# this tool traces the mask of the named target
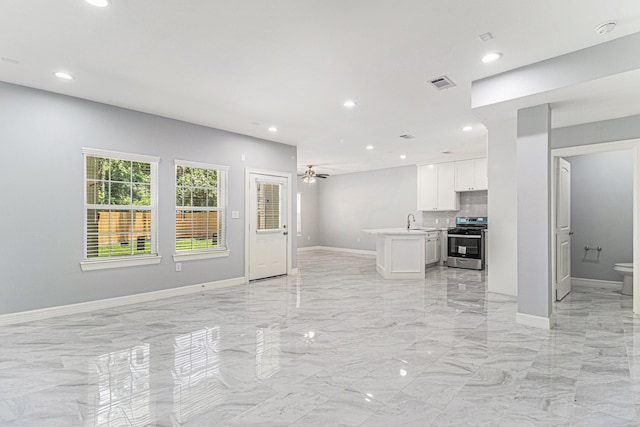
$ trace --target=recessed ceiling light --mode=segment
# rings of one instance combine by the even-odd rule
[[[462,130],[465,132],[468,132],[472,130],[472,127],[470,126],[464,126]]]
[[[373,145],[369,145],[365,148],[368,150],[373,150],[374,148],[374,146]]]
[[[400,157],[400,159],[406,159],[407,155],[406,157],[406,154],[401,154]]]
[[[274,133],[278,131],[277,127],[275,126],[270,126],[268,129],[268,131]]]
[[[104,7],[109,6],[110,2],[109,0],[85,0],[85,2],[97,7]]]
[[[357,104],[357,102],[349,99],[350,100],[346,100],[343,105],[347,108],[354,108]]]
[[[63,80],[73,80],[74,78],[73,76],[67,73],[63,72],[56,72],[54,73],[55,77],[56,77]]]
[[[599,25],[595,28],[595,32],[599,35],[604,35],[611,32],[615,29],[617,23],[613,22],[606,22]]]
[[[495,61],[502,57],[502,53],[498,52],[492,52],[487,54],[482,58],[482,62],[485,63],[490,63]]]

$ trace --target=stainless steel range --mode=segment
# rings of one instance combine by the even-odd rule
[[[484,269],[485,263],[485,234],[488,222],[486,217],[456,217],[456,227],[448,229],[448,251],[447,266],[452,267],[480,270]]]

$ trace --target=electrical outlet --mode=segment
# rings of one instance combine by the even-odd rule
[[[435,220],[435,224],[439,224],[439,220],[437,217]]]
[[[446,223],[449,224],[450,224],[450,218],[446,218]]]
[[[357,242],[360,242],[360,237],[358,237],[357,240]]]
[[[182,264],[180,263],[176,263],[175,266],[175,271],[177,272],[181,272],[182,270]]]
[[[308,236],[307,239],[308,240],[310,241],[311,240],[311,236]]]

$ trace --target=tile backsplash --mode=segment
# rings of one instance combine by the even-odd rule
[[[460,192],[460,211],[442,211],[432,212],[428,211],[422,212],[422,226],[429,227],[451,227],[455,225],[455,217],[460,216],[476,216],[483,217],[487,216],[488,208],[487,209],[488,193],[485,189],[485,191]],[[446,222],[449,218],[449,223]]]

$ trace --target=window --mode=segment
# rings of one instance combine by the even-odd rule
[[[301,199],[301,194],[299,191],[297,194],[297,235],[300,236],[302,235],[302,231],[301,220],[302,216],[301,215],[302,204]]]
[[[257,221],[257,230],[278,230],[281,226],[281,211],[280,207],[281,195],[281,184],[265,182],[258,182],[258,194],[257,212],[258,216]]]
[[[85,253],[84,260],[81,264],[83,270],[88,270],[155,263],[159,262],[156,239],[157,219],[157,172],[158,158],[149,156],[105,151],[83,148],[85,171]]]
[[[175,218],[176,222],[175,235],[175,261],[228,256],[226,233],[226,225],[227,175],[228,167],[180,160],[176,160],[176,207]]]

